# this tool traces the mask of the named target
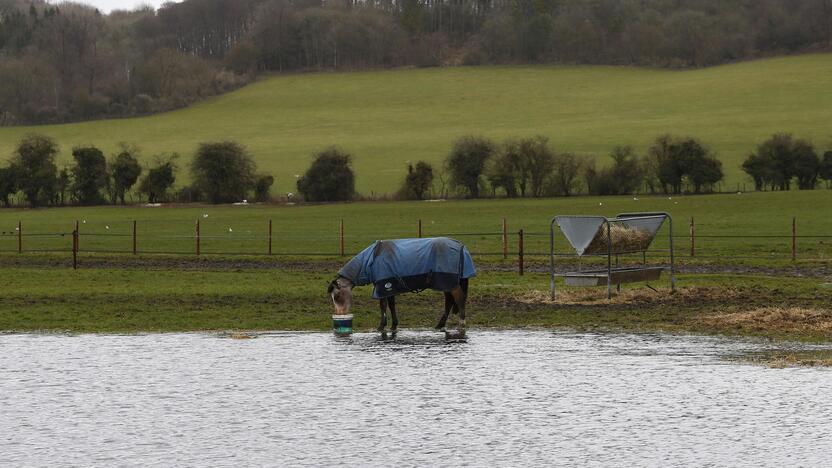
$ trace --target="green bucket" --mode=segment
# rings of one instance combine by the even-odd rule
[[[349,335],[353,333],[353,327],[352,323],[353,319],[353,314],[347,314],[345,315],[332,315],[333,325],[333,330],[336,335],[341,336],[345,336]]]

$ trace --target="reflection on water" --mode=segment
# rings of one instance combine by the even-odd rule
[[[275,466],[280,465],[515,466],[551,464],[665,466],[669,465],[770,466],[824,465],[831,461],[832,372],[821,369],[774,369],[741,364],[725,358],[765,350],[764,344],[715,338],[648,335],[554,333],[547,331],[471,331],[465,340],[447,340],[440,333],[400,332],[396,335],[360,334],[340,339],[328,334],[274,333],[243,341],[206,334],[170,334],[135,336],[0,335],[0,466],[172,466]]]

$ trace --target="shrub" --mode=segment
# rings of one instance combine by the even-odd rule
[[[596,195],[621,195],[635,193],[641,185],[644,178],[644,169],[633,149],[628,146],[619,146],[614,148],[610,155],[613,165],[596,171],[594,163],[588,165],[585,174],[589,193]]]
[[[99,204],[103,202],[102,190],[107,187],[108,179],[106,160],[104,154],[96,147],[90,146],[88,147],[77,147],[73,148],[72,155],[75,161],[72,171],[73,182],[72,191],[76,200],[83,205],[90,205]]]
[[[827,181],[832,181],[832,150],[825,152],[822,159],[819,174],[821,178]]]
[[[686,178],[694,187],[694,193],[700,193],[705,188],[711,186],[723,178],[721,164],[710,150],[698,140],[692,137],[676,138],[669,135],[664,135],[657,138],[649,150],[643,166],[650,171],[647,175],[648,185],[658,184],[665,193],[671,192],[675,194],[681,193],[683,182]]]
[[[201,143],[190,167],[193,181],[194,189],[204,194],[211,203],[226,203],[238,201],[246,198],[248,192],[254,188],[256,167],[252,158],[244,147],[232,141],[213,143]]]
[[[510,198],[517,196],[519,188],[520,196],[525,196],[526,188],[528,184],[528,172],[527,167],[522,158],[520,151],[520,143],[516,140],[507,140],[499,147],[486,172],[486,177],[492,187],[492,190],[495,194],[497,189],[502,188]]]
[[[330,147],[316,155],[312,164],[306,172],[297,182],[297,189],[307,201],[347,201],[353,198],[355,190],[355,176],[351,166],[352,155],[334,147]]]
[[[467,136],[459,139],[454,143],[452,150],[447,159],[447,165],[450,173],[452,185],[463,189],[473,198],[479,198],[481,179],[486,163],[495,150],[495,146],[491,141],[484,138],[472,136]]]
[[[17,187],[23,192],[26,199],[32,207],[53,203],[56,194],[57,172],[57,167],[55,163],[55,157],[58,151],[58,146],[54,140],[42,135],[32,134],[23,138],[19,143],[12,159],[12,166],[16,167],[15,172],[17,179]]]
[[[149,169],[146,176],[142,180],[139,187],[139,193],[143,194],[146,196],[149,203],[156,203],[168,200],[168,192],[175,182],[175,174],[176,168],[175,161],[179,155],[175,153],[171,155],[161,155],[156,157],[156,162],[155,166]]]
[[[4,206],[9,206],[10,202],[9,197],[17,192],[16,170],[14,166],[9,166],[11,167],[0,168],[0,202],[2,202]]]
[[[269,200],[271,186],[274,184],[274,177],[270,175],[261,175],[257,177],[255,184],[255,200],[259,202],[265,202]]]
[[[531,138],[527,138],[520,141],[519,148],[520,155],[529,177],[530,188],[532,196],[537,197],[543,196],[544,188],[544,183],[551,175],[555,167],[555,156],[548,144],[548,138],[541,136],[536,136]]]
[[[754,180],[755,186],[758,190],[768,186],[772,189],[787,190],[791,189],[791,182],[796,176],[799,189],[811,189],[815,187],[822,168],[822,164],[813,147],[808,141],[800,139],[794,139],[790,133],[780,133],[774,135],[759,145],[755,153],[750,154],[742,165],[743,170]]]
[[[112,182],[112,191],[111,198],[114,203],[120,200],[121,204],[125,204],[125,195],[135,184],[141,174],[142,170],[137,158],[138,149],[122,143],[120,152],[114,158],[110,163],[110,175]]]
[[[404,184],[399,193],[401,198],[410,199],[423,200],[425,195],[429,192],[434,178],[432,166],[428,163],[420,160],[415,166],[408,164],[408,172],[405,178]]]
[[[562,153],[555,157],[554,169],[551,180],[549,192],[554,195],[569,196],[573,194],[578,188],[577,180],[584,163],[579,157],[571,153]]]

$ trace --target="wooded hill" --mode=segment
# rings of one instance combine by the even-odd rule
[[[381,0],[373,2],[342,0],[191,0],[166,4],[158,10],[147,8],[102,14],[91,7],[68,3],[52,5],[40,0],[0,0],[0,125],[59,122],[146,114],[181,107],[208,96],[238,88],[261,72],[304,70],[353,70],[379,67],[543,63],[642,65],[677,68],[706,66],[758,57],[810,50],[828,50],[832,41],[832,2],[826,0]]]

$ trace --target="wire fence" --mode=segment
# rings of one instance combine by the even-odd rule
[[[200,219],[192,222],[117,221],[112,223],[78,221],[58,232],[53,225],[25,224],[19,221],[14,227],[4,226],[0,230],[0,252],[21,254],[34,253],[68,253],[74,258],[83,253],[140,255],[157,254],[188,256],[261,256],[336,257],[353,255],[377,239],[416,237],[453,237],[463,242],[475,257],[516,261],[521,272],[526,258],[548,256],[550,232],[543,230],[510,229],[505,219],[498,223],[501,229],[465,232],[444,232],[417,219],[408,225],[386,225],[382,228],[350,224],[348,220],[334,220],[328,229],[311,229],[307,226],[288,224],[277,225],[271,220],[246,220],[232,225]],[[749,234],[719,233],[720,225],[701,224],[690,218],[687,226],[680,227],[677,219],[673,236],[676,259],[717,259],[832,260],[832,235],[814,232],[800,232],[795,217],[770,232]],[[670,249],[666,224],[652,242],[648,256],[664,256]],[[556,230],[555,245],[557,254],[564,256],[574,255],[574,251],[560,232]],[[591,255],[580,261],[592,262]]]

